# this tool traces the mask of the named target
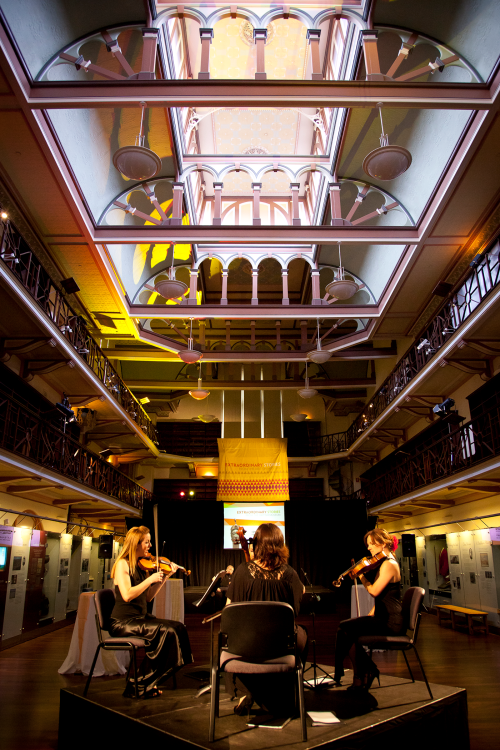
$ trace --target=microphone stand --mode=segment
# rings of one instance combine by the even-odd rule
[[[315,620],[315,607],[314,603],[320,601],[319,595],[315,592],[306,572],[301,568],[302,573],[305,579],[307,584],[311,589],[311,609],[310,614],[312,617],[312,632],[313,636],[310,642],[312,646],[313,655],[313,659],[310,665],[303,673],[303,679],[306,687],[314,690],[330,686],[331,675],[325,671],[322,667],[317,664],[316,659],[316,643]],[[312,685],[304,678],[306,673],[312,669],[313,671],[313,683]],[[319,677],[317,675],[318,670],[324,674]],[[326,681],[328,677],[328,682]]]

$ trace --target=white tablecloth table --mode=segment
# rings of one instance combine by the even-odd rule
[[[73,674],[77,672],[85,675],[89,674],[98,643],[98,638],[95,617],[95,607],[94,596],[92,592],[85,592],[80,594],[76,619],[69,651],[65,661],[57,671],[61,674]],[[128,668],[130,655],[127,651],[105,651],[101,649],[94,671],[93,678],[105,675],[125,674]],[[104,638],[108,637],[108,633],[102,630]]]
[[[157,618],[178,621],[184,623],[184,581],[181,579],[176,579],[172,578],[167,580],[154,599],[152,612]]]

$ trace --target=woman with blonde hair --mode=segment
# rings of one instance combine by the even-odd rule
[[[150,573],[142,570],[138,564],[139,557],[147,557],[151,546],[150,530],[144,526],[130,528],[126,536],[123,547],[111,571],[111,576],[114,580],[116,600],[107,629],[113,637],[138,637],[144,639],[146,655],[140,666],[138,680],[140,698],[161,696],[161,692],[157,687],[157,683],[170,671],[192,662],[191,650],[188,635],[184,625],[179,622],[156,618],[147,613],[147,603],[153,600],[168,578],[177,570],[177,566],[172,562],[172,572],[166,575],[161,570]],[[129,679],[124,695],[128,697],[135,697],[134,680]]]
[[[388,534],[384,529],[376,529],[365,534],[364,541],[371,556],[384,552],[386,556],[375,572],[360,575],[359,579],[365,588],[376,600],[369,615],[342,621],[339,626],[336,640],[334,681],[339,686],[344,672],[344,659],[349,656],[354,672],[353,684],[349,689],[360,692],[369,690],[374,679],[379,679],[379,670],[367,654],[362,645],[358,644],[358,639],[363,636],[374,635],[399,635],[404,627],[401,604],[400,583],[401,577],[400,568],[394,556],[398,543],[397,538]]]

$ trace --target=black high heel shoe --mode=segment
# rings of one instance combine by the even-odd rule
[[[235,714],[240,716],[245,714],[245,713],[249,712],[254,702],[252,696],[248,695],[243,696],[239,703],[235,706],[233,710]]]
[[[366,675],[365,682],[363,686],[367,693],[369,691],[373,682],[376,677],[380,688],[380,673],[378,668],[374,667],[371,672]]]

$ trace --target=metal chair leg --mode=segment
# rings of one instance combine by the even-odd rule
[[[135,698],[138,699],[139,697],[138,682],[137,671],[136,648],[133,644],[132,646],[132,659],[134,675]]]
[[[419,664],[422,673],[429,693],[431,700],[433,700],[433,695],[430,688],[428,681],[417,650],[415,646],[413,644],[413,648]]]
[[[307,741],[307,734],[306,717],[304,697],[303,672],[302,668],[297,669],[298,693],[299,703],[299,712],[301,724],[301,729],[302,741]]]
[[[415,682],[415,678],[414,677],[409,663],[406,654],[407,653],[403,650],[402,652],[411,677],[413,683]]]
[[[99,643],[96,650],[91,668],[87,680],[83,694],[83,697],[86,697],[90,684],[93,673],[97,660],[101,648],[101,644]]]
[[[211,698],[210,705],[209,738],[209,742],[213,742],[215,735],[215,724],[216,712],[218,715],[218,692],[217,688],[218,674],[218,662],[219,658],[217,655],[217,660],[214,659],[211,672],[211,689],[210,694]]]

